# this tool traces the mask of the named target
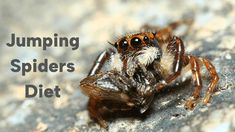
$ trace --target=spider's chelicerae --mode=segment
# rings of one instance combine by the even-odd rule
[[[188,21],[183,21],[181,22],[176,22],[171,24],[167,27],[161,29],[156,32],[142,32],[134,34],[128,34],[113,43],[114,48],[111,48],[101,53],[97,58],[87,77],[80,82],[80,86],[83,92],[89,97],[88,110],[91,117],[97,121],[103,127],[107,127],[107,124],[102,115],[107,112],[128,111],[135,109],[139,109],[140,113],[144,113],[149,107],[155,94],[160,90],[169,84],[174,83],[176,79],[183,76],[186,72],[190,71],[195,87],[195,89],[190,98],[186,101],[185,106],[186,108],[193,109],[200,94],[202,87],[202,80],[200,72],[200,68],[204,65],[209,73],[211,80],[203,100],[203,103],[207,104],[219,79],[217,74],[215,68],[208,59],[193,56],[185,53],[183,41],[179,37],[172,35],[172,31],[181,24],[185,24]]]

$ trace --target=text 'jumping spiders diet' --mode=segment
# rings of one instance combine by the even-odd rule
[[[211,78],[208,88],[203,100],[204,105],[208,103],[217,83],[219,79],[215,68],[208,59],[194,56],[185,53],[183,41],[179,37],[172,35],[174,30],[181,25],[191,25],[192,21],[186,21],[181,21],[169,24],[169,26],[158,30],[155,32],[142,32],[134,34],[129,34],[122,37],[112,44],[114,48],[107,49],[98,56],[87,77],[80,82],[80,86],[82,90],[89,98],[88,109],[90,116],[100,124],[100,126],[105,128],[108,126],[102,115],[108,112],[129,111],[134,109],[138,109],[140,113],[144,113],[149,107],[155,94],[168,85],[175,83],[177,79],[184,76],[188,72],[190,72],[195,86],[195,89],[190,98],[185,102],[185,107],[191,109],[195,107],[201,91],[202,89],[202,79],[200,69],[204,64]],[[149,26],[145,26],[145,28],[149,28]]]

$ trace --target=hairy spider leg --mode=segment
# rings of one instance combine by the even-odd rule
[[[189,60],[190,60],[191,68],[194,80],[194,82],[196,86],[196,88],[192,95],[192,98],[185,103],[186,108],[190,108],[191,109],[195,107],[195,102],[198,97],[199,97],[201,89],[202,89],[202,85],[200,71],[200,65],[198,64],[204,65],[209,73],[211,78],[211,81],[208,86],[208,89],[205,96],[204,95],[203,103],[206,104],[209,102],[211,96],[214,91],[215,87],[219,80],[219,77],[215,69],[215,68],[209,60],[204,58],[199,58],[192,56],[188,56]]]
[[[205,104],[208,103],[212,93],[213,93],[214,90],[217,83],[218,83],[219,79],[219,77],[214,66],[212,64],[208,59],[203,58],[200,60],[202,60],[211,77],[211,81],[209,85],[208,84],[208,89],[206,94],[203,100],[203,101]]]
[[[174,57],[173,68],[173,73],[167,77],[166,82],[167,83],[169,83],[176,79],[180,74],[181,72],[184,61],[184,45],[181,39],[175,36],[174,36],[172,40],[167,46],[167,48],[169,51],[174,53]]]
[[[110,57],[113,53],[115,53],[113,49],[109,48],[110,49],[106,50],[99,54],[99,55],[96,59],[90,71],[89,72],[88,76],[91,76],[96,74],[100,72],[101,69],[104,64]]]
[[[191,67],[192,76],[195,87],[196,87],[193,93],[192,92],[192,97],[188,100],[186,101],[185,106],[186,108],[193,109],[195,107],[196,103],[197,100],[199,96],[202,89],[202,83],[200,71],[199,59],[193,56],[188,55],[190,56],[185,56],[185,58],[187,58],[189,60]]]
[[[175,36],[173,36],[169,43],[168,42],[166,49],[167,47],[167,52],[168,52],[172,54],[174,58],[173,62],[173,66],[171,70],[172,70],[170,75],[169,75],[156,86],[157,91],[161,90],[165,86],[170,83],[177,78],[180,74],[183,66],[185,66],[185,63],[187,63],[184,56],[184,45],[181,39]],[[166,44],[165,42],[164,44]]]
[[[90,117],[96,120],[97,120],[97,121],[100,125],[101,127],[105,128],[109,127],[108,126],[106,122],[102,117],[100,113],[102,113],[101,110],[102,110],[100,105],[98,104],[100,104],[98,100],[97,99],[93,99],[91,96],[89,99],[88,105],[88,109]]]
[[[170,83],[174,80],[180,75],[182,68],[186,66],[190,63],[191,66],[192,76],[196,87],[192,95],[192,98],[187,101],[185,105],[188,108],[192,109],[195,105],[196,101],[198,98],[200,94],[200,92],[202,88],[202,84],[200,70],[201,65],[204,64],[208,71],[212,79],[208,87],[208,90],[203,100],[204,104],[208,103],[209,100],[219,79],[214,66],[212,65],[210,61],[204,58],[198,58],[193,56],[187,55],[184,54],[184,46],[182,41],[180,38],[173,36],[167,46],[168,52],[172,53],[174,56],[173,68],[173,72],[167,77],[159,83],[156,86],[157,91],[161,90],[165,86]],[[159,38],[162,42],[167,42],[166,38],[160,38]],[[156,37],[162,36],[157,34],[156,33]],[[163,46],[164,43],[160,46]],[[167,38],[168,40],[170,37]]]

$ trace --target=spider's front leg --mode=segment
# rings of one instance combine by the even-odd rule
[[[97,94],[99,90],[99,88],[95,86],[92,86],[96,79],[99,78],[99,75],[95,75],[101,72],[100,71],[105,63],[110,57],[114,52],[113,49],[109,49],[105,51],[104,51],[101,53],[99,55],[96,59],[90,71],[89,72],[88,77],[84,79],[80,82],[80,87],[85,93],[86,94],[90,97],[89,100],[88,105],[88,109],[90,117],[98,121],[101,126],[105,128],[107,127],[107,125],[106,121],[102,118],[101,113],[103,113],[103,110],[101,104],[102,101],[101,101],[99,96],[96,96],[96,92]]]
[[[110,49],[106,50],[99,54],[99,55],[96,59],[90,71],[89,72],[88,76],[91,76],[96,74],[100,72],[101,69],[105,63],[111,56],[114,52],[115,53],[113,49],[109,48]]]
[[[184,56],[184,47],[183,43],[181,39],[175,36],[174,35],[167,45],[163,45],[162,47],[164,47],[163,52],[164,50],[162,59],[159,64],[160,64],[160,68],[161,67],[169,74],[165,75],[165,78],[158,83],[156,87],[157,91],[161,90],[165,86],[170,83],[177,78],[180,74],[183,66],[185,66],[185,63],[187,63]],[[173,62],[169,62],[169,60],[163,60],[165,59],[164,57],[168,58],[166,59],[173,58]],[[156,71],[159,71],[157,68]],[[166,68],[164,67],[165,65],[166,67]],[[173,66],[170,66],[171,65]]]
[[[101,105],[102,104],[100,100],[95,99],[91,97],[90,96],[88,103],[88,108],[87,108],[89,112],[89,114],[91,118],[96,120],[98,122],[101,127],[105,128],[109,127],[108,126],[106,122],[103,118],[101,113],[103,113],[103,109]]]
[[[100,126],[105,128],[107,127],[107,123],[106,122],[103,118],[102,116],[103,110],[101,104],[103,95],[104,96],[106,96],[98,93],[102,93],[103,90],[96,85],[96,80],[102,76],[102,74],[94,74],[96,75],[89,76],[84,79],[80,82],[80,87],[83,92],[89,97],[88,105],[87,107],[89,114],[90,118],[91,118],[97,121],[100,125]]]

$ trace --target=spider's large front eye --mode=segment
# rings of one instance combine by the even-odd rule
[[[127,40],[124,39],[119,42],[119,46],[123,51],[124,49],[124,51],[128,49],[128,44]]]
[[[135,48],[137,48],[141,46],[141,39],[137,37],[135,37],[131,39],[131,45]]]

